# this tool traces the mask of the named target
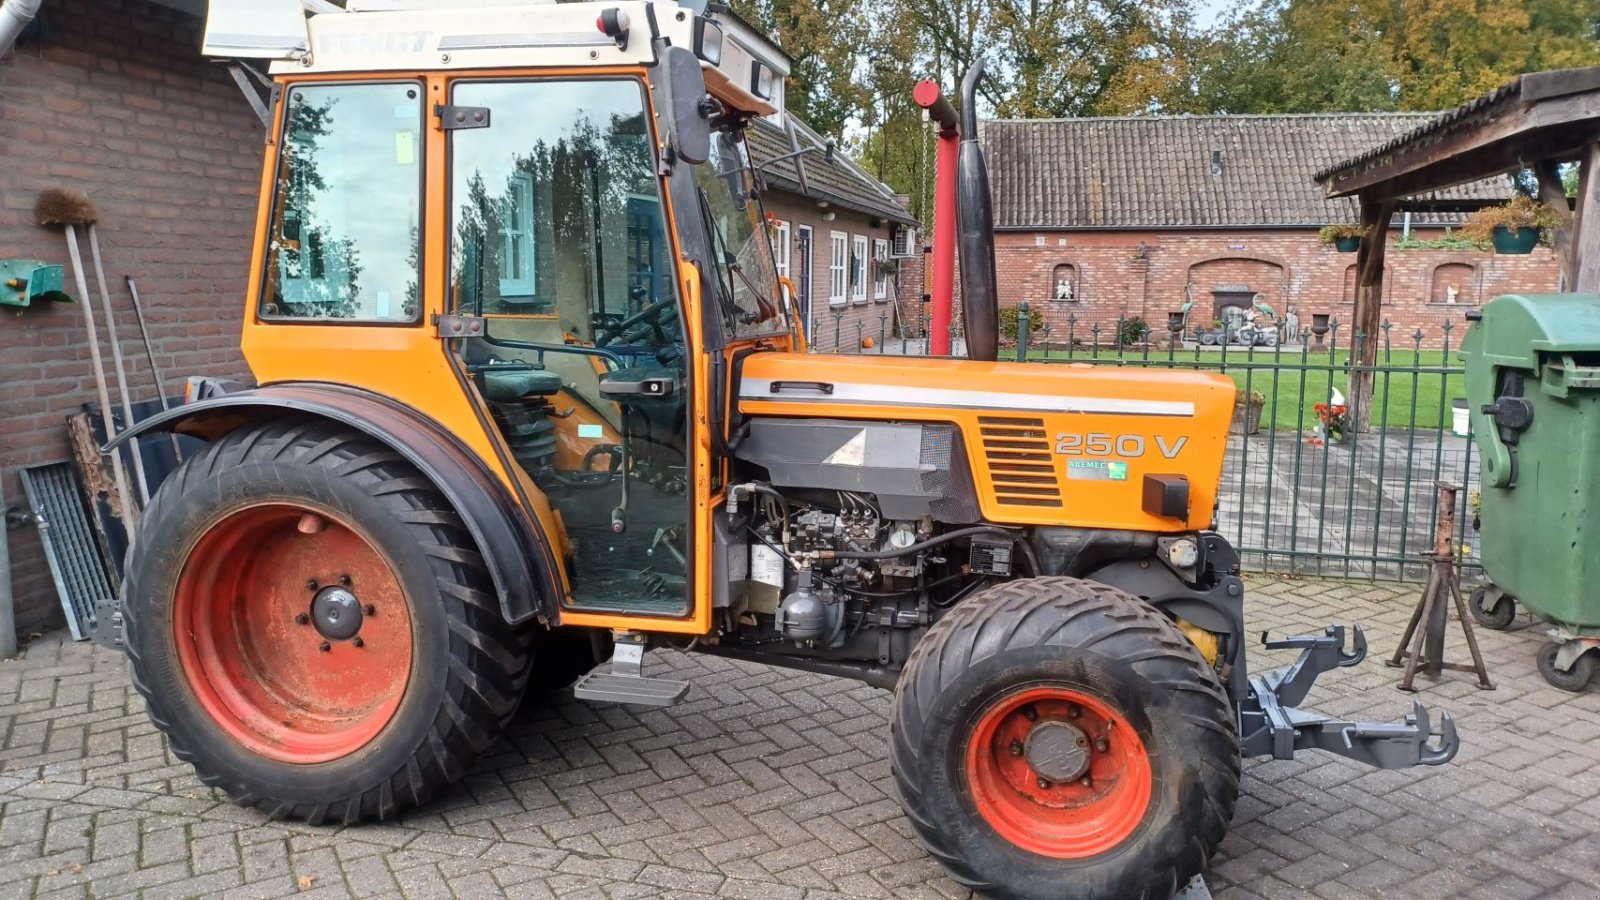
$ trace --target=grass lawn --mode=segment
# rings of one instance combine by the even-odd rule
[[[1240,350],[1218,351],[1178,350],[1169,358],[1167,351],[1150,350],[1147,363],[1143,351],[1126,354],[1123,365],[1225,371],[1241,388],[1260,393],[1265,399],[1261,426],[1282,430],[1313,429],[1316,423],[1315,404],[1328,401],[1331,385],[1346,393],[1348,353],[1302,355],[1301,350],[1275,352],[1258,348],[1252,355]],[[1386,354],[1380,350],[1375,374],[1374,423],[1390,427],[1449,428],[1451,400],[1465,395],[1463,375],[1413,370],[1461,367],[1454,350],[1447,361],[1444,350],[1393,350]],[[1102,349],[1097,361],[1090,350],[1074,350],[1070,361],[1116,365],[1114,349]],[[1045,352],[1035,351],[1029,353],[1029,360],[1068,361],[1066,350]]]

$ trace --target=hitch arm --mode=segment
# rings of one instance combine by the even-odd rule
[[[1366,654],[1366,641],[1359,628],[1353,629],[1354,647],[1348,654],[1344,650],[1344,628],[1330,625],[1321,635],[1293,637],[1277,641],[1262,640],[1268,648],[1299,648],[1303,651],[1294,664],[1249,678],[1249,698],[1238,708],[1242,754],[1292,760],[1297,750],[1321,749],[1381,768],[1403,768],[1419,765],[1441,765],[1450,761],[1459,750],[1460,742],[1454,721],[1448,713],[1441,714],[1436,734],[1428,710],[1418,702],[1401,723],[1348,722],[1297,707],[1321,673],[1360,663]]]

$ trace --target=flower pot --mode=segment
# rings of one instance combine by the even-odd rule
[[[1229,430],[1229,434],[1242,434],[1246,435],[1259,433],[1260,420],[1263,407],[1252,403],[1237,403],[1234,408]]]
[[[1362,240],[1358,237],[1341,237],[1334,240],[1334,246],[1337,251],[1343,253],[1358,252]]]
[[[1503,226],[1496,226],[1492,232],[1491,241],[1496,254],[1523,255],[1531,253],[1538,244],[1541,237],[1541,230],[1533,227],[1523,227],[1514,232]]]

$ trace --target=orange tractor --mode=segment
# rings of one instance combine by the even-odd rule
[[[958,880],[997,897],[1161,897],[1197,875],[1229,827],[1244,755],[1286,758],[1311,747],[1389,767],[1444,763],[1458,747],[1449,717],[1379,725],[1337,721],[1295,708],[1320,672],[1361,661],[1365,642],[1339,628],[1279,643],[1304,649],[1297,665],[1250,674],[1238,555],[1211,527],[1235,385],[1212,374],[996,363],[994,272],[982,151],[970,137],[961,147],[962,294],[972,360],[807,355],[777,274],[743,133],[751,118],[774,113],[775,49],[719,10],[667,2],[537,4],[500,0],[473,11],[428,0],[356,0],[309,16],[298,4],[212,3],[208,53],[272,59],[260,108],[268,137],[241,346],[259,387],[203,384],[192,401],[119,437],[167,429],[209,441],[155,492],[128,559],[122,603],[126,645],[151,717],[206,782],[273,815],[350,823],[393,816],[438,794],[486,750],[529,689],[567,686],[585,700],[670,706],[690,685],[647,676],[643,652],[661,646],[825,673],[892,688],[891,765],[911,825]]]

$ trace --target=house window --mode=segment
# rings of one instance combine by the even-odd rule
[[[831,305],[841,305],[846,302],[848,285],[848,235],[842,232],[830,232],[830,288],[829,301]]]
[[[850,259],[850,298],[852,303],[863,304],[867,301],[867,275],[866,270],[868,262],[868,239],[863,236],[854,236]]]
[[[873,291],[874,299],[881,302],[886,301],[888,297],[889,275],[888,267],[889,251],[889,242],[885,239],[875,239],[873,245],[874,274]]]
[[[532,298],[535,292],[534,229],[534,179],[531,172],[515,171],[508,179],[506,192],[502,199],[500,236],[501,250],[500,262],[499,293],[502,298]]]
[[[1070,264],[1061,264],[1054,267],[1052,274],[1050,297],[1053,301],[1066,302],[1074,302],[1079,299],[1076,267]]]
[[[791,231],[789,222],[778,220],[775,225],[772,238],[773,242],[773,254],[776,274],[781,278],[790,279],[791,245],[790,239]],[[792,301],[787,286],[782,288],[786,301]]]

